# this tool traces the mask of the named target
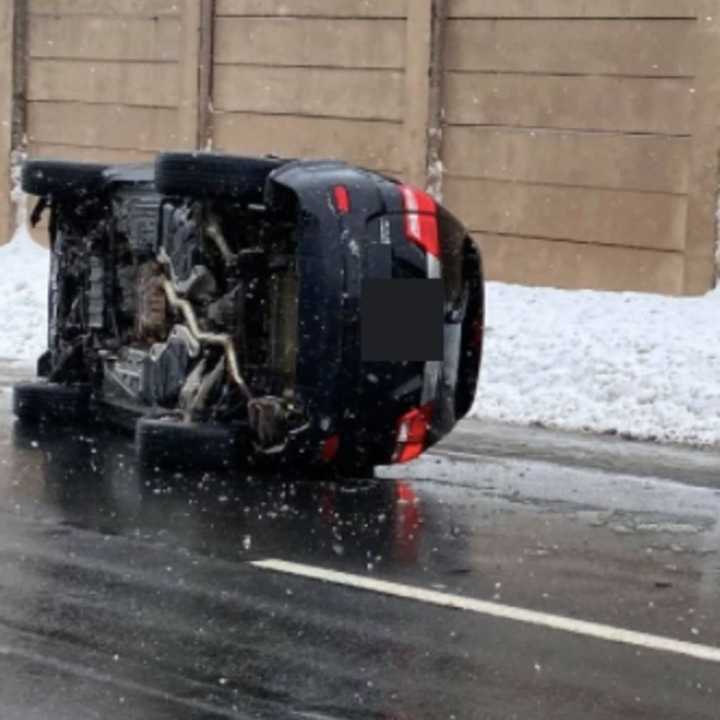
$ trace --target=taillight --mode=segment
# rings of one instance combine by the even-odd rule
[[[424,451],[432,415],[432,405],[428,404],[411,410],[401,417],[398,423],[396,441],[396,447],[393,457],[393,463],[406,463],[418,457]]]
[[[339,185],[333,188],[333,199],[336,210],[339,214],[348,214],[350,211],[350,198],[348,189],[345,186]]]
[[[418,245],[426,252],[437,258],[440,256],[440,251],[437,218],[437,206],[433,198],[421,190],[410,186],[401,186],[405,215],[405,231],[407,239]]]

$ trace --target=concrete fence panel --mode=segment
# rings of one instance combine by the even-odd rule
[[[10,185],[10,157],[12,148],[13,68],[13,45],[14,9],[13,3],[8,2],[0,4],[0,244],[10,236],[11,228]]]
[[[29,155],[114,162],[145,160],[164,149],[207,148],[230,152],[342,158],[432,187],[467,224],[484,249],[489,278],[521,283],[686,294],[702,293],[713,286],[720,140],[720,18],[716,0],[266,0],[10,0],[2,6],[0,97],[0,219],[7,224],[8,156],[19,135],[9,127],[21,116]],[[22,43],[13,42],[13,8],[22,10]],[[15,109],[9,102],[17,80]]]
[[[718,189],[710,168],[717,169],[717,121],[700,136],[697,121],[704,107],[717,108],[717,89],[703,80],[704,68],[716,55],[702,39],[707,34],[716,36],[717,12],[704,12],[703,3],[689,0],[544,0],[449,0],[444,67],[446,108],[443,151],[446,202],[467,221],[484,249],[490,278],[563,287],[653,291],[676,294],[705,291],[713,282],[711,258],[715,242],[713,211]],[[704,202],[706,209],[700,223],[692,203]],[[709,172],[698,172],[697,162]]]

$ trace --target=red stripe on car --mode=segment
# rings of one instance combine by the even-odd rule
[[[426,252],[436,257],[440,256],[439,238],[437,220],[437,205],[433,198],[422,190],[405,185],[401,187],[405,214],[405,227],[406,237],[420,247]]]

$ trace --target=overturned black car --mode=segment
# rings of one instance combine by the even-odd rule
[[[134,429],[140,460],[153,465],[188,461],[203,464],[275,461],[336,469],[343,473],[366,473],[375,465],[410,461],[450,431],[474,401],[482,349],[484,303],[482,266],[478,249],[460,223],[424,192],[378,174],[333,161],[301,161],[168,152],[150,166],[112,166],[36,160],[24,164],[22,189],[40,198],[31,219],[36,223],[48,209],[51,256],[48,349],[38,362],[39,382],[17,385],[13,409],[22,422],[67,423],[99,414]]]

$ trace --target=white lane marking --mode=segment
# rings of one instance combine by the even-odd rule
[[[682,641],[666,637],[628,630],[608,625],[476,599],[333,570],[275,559],[268,559],[249,563],[257,568],[292,575],[438,606],[468,611],[501,619],[524,623],[610,642],[623,644],[655,651],[675,654],[706,661],[720,663],[720,648]]]

